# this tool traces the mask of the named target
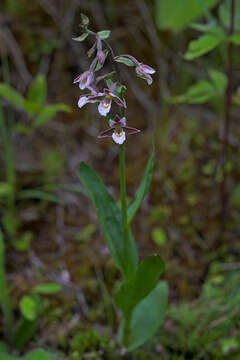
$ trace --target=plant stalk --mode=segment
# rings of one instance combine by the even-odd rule
[[[125,169],[125,145],[123,144],[121,145],[120,146],[120,183],[121,203],[122,218],[123,226],[123,234],[124,244],[127,252],[129,239],[128,236],[128,232],[127,213],[127,209],[126,192],[126,188]]]
[[[232,42],[229,42],[228,47],[228,54],[227,77],[227,86],[225,91],[224,104],[225,111],[223,132],[222,155],[222,162],[223,178],[221,186],[222,211],[221,218],[221,230],[224,234],[226,227],[226,218],[228,203],[227,178],[227,172],[226,165],[228,158],[229,133],[230,129],[231,117],[232,93],[233,85],[233,52],[234,46]],[[231,0],[230,16],[230,20],[229,37],[234,33],[235,23],[235,0]]]
[[[125,249],[126,263],[129,264],[128,258],[129,256],[128,250],[129,246],[129,235],[127,217],[127,210],[126,191],[126,187],[125,166],[125,144],[121,144],[120,147],[120,181],[121,203],[122,218],[123,228],[123,238]],[[123,344],[128,347],[129,338],[130,326],[131,316],[127,316],[129,317],[125,318],[123,334]],[[127,276],[129,272],[130,271],[127,271]]]

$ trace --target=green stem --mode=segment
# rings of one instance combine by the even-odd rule
[[[123,237],[125,248],[126,254],[127,256],[128,245],[129,241],[128,234],[128,230],[127,213],[127,209],[126,192],[126,188],[125,169],[125,145],[123,144],[121,145],[120,146],[120,182],[121,202],[122,219],[123,225]]]
[[[6,280],[6,277],[4,265],[4,243],[2,235],[0,231],[0,303],[5,318],[6,328],[6,335],[10,342],[11,341],[13,330],[13,314],[10,299],[8,292]]]
[[[121,144],[123,145],[120,145],[120,181],[121,203],[122,218],[123,228],[123,237],[125,250],[126,264],[129,265],[129,261],[128,260],[129,254],[128,250],[129,246],[129,235],[127,217],[127,210],[126,189],[125,164],[125,144]],[[125,319],[123,334],[123,342],[125,346],[128,346],[130,332],[130,328],[131,316],[127,316]],[[129,269],[127,269],[127,274],[126,278],[128,278],[129,274]]]

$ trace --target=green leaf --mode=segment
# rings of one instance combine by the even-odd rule
[[[5,182],[0,182],[0,197],[7,196],[12,193],[13,190],[11,185],[9,183]]]
[[[229,41],[236,45],[240,45],[240,34],[234,34],[228,37],[228,41]]]
[[[0,83],[0,97],[3,97],[13,105],[22,108],[24,108],[25,100],[21,94],[20,94],[16,91],[9,85],[4,83]]]
[[[154,146],[148,162],[148,163],[146,167],[145,172],[139,187],[134,197],[130,203],[127,210],[128,224],[130,224],[133,219],[143,200],[146,194],[149,187],[151,181],[153,168],[154,164]]]
[[[106,39],[110,36],[111,32],[110,30],[102,30],[104,31],[99,31],[98,34],[102,40]]]
[[[162,259],[157,255],[156,255],[146,257],[139,266],[133,278],[126,282],[122,284],[120,288],[115,294],[115,301],[116,305],[120,308],[127,318],[131,313],[137,304],[147,296],[157,284],[160,274],[164,271],[165,265]]]
[[[150,293],[147,297],[142,300],[135,308],[133,311],[130,326],[130,339],[128,349],[126,350],[131,351],[144,344],[147,340],[151,339],[158,330],[164,319],[167,307],[168,289],[166,282],[161,281]],[[122,342],[122,335],[120,330],[120,342]],[[122,327],[123,329],[124,323]]]
[[[214,21],[212,21],[206,24],[200,23],[192,23],[191,22],[190,27],[193,29],[197,31],[204,32],[209,32],[211,29],[212,28],[216,26],[216,22]]]
[[[223,37],[217,36],[213,34],[205,34],[207,35],[203,35],[196,40],[190,41],[188,49],[184,57],[187,60],[192,60],[201,56],[211,51],[212,50],[223,41]]]
[[[52,360],[52,359],[48,352],[45,351],[41,349],[36,349],[38,350],[35,350],[31,352],[25,356],[24,356],[23,360]]]
[[[219,18],[221,23],[224,27],[228,29],[230,28],[231,8],[231,2],[228,0],[222,0],[222,2],[220,6],[219,7]],[[239,16],[240,12],[240,2],[239,0],[235,0],[235,7],[234,26],[235,30],[240,30],[240,20]]]
[[[136,245],[129,231],[129,245],[127,249],[125,249],[123,238],[123,231],[121,213],[119,208],[112,196],[108,192],[100,177],[86,163],[82,162],[80,166],[80,178],[88,194],[92,200],[96,208],[98,217],[108,246],[116,265],[121,271],[125,278],[131,277],[136,271],[138,259]]]
[[[158,228],[154,228],[151,235],[152,235],[152,238],[155,243],[160,246],[164,245],[167,239],[166,233],[162,230],[164,229]]]
[[[131,60],[129,58],[118,56],[118,57],[114,59],[114,61],[125,64],[126,65],[130,67],[136,66],[136,64]]]
[[[164,30],[171,30],[176,32],[180,31],[190,24],[190,23],[198,18],[203,15],[204,9],[197,0],[155,0],[155,10],[156,22],[159,29]],[[204,5],[209,9],[213,8],[220,0],[204,0]]]
[[[77,37],[73,38],[72,39],[79,42],[84,41],[88,36],[89,35],[88,32],[84,32],[84,33]]]
[[[182,103],[197,104],[201,104],[206,102],[213,98],[216,94],[216,91],[213,85],[209,82],[205,80],[203,80],[191,86],[187,89],[186,93],[172,98],[169,100],[173,103]]]
[[[47,86],[46,79],[44,75],[38,75],[34,80],[32,85],[28,93],[27,98],[28,101],[35,103],[39,105],[44,105],[45,101],[46,101],[47,91]]]
[[[34,118],[33,123],[33,127],[36,128],[41,126],[45,124],[46,122],[55,117],[56,114],[60,111],[66,112],[70,112],[71,110],[72,109],[68,106],[64,104],[52,104],[54,105],[49,105],[44,108],[40,113],[39,115]]]
[[[62,290],[62,286],[60,284],[54,283],[44,283],[46,284],[41,284],[34,287],[32,290],[34,293],[47,295],[51,294],[55,294],[61,291]]]
[[[89,19],[85,14],[81,13],[80,16],[81,14],[81,20],[83,25],[88,25],[89,23]]]
[[[60,198],[55,195],[42,190],[32,189],[33,190],[29,189],[27,190],[23,190],[19,192],[18,191],[17,197],[20,199],[38,199],[56,203],[61,204],[62,202]]]
[[[210,69],[208,72],[212,82],[215,88],[216,93],[217,93],[220,95],[222,95],[225,91],[227,84],[227,78],[225,74],[214,69]]]
[[[31,339],[35,332],[37,327],[38,318],[32,321],[27,320],[26,318],[22,317],[17,324],[14,330],[14,347],[19,350],[22,350],[27,342]]]
[[[36,320],[39,314],[39,307],[40,309],[39,301],[34,298],[35,297],[29,296],[25,296],[21,299],[20,304],[20,308],[21,312],[25,319],[29,320],[30,321]]]

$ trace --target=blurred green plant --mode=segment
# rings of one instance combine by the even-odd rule
[[[23,296],[20,302],[19,307],[21,316],[16,325],[14,324],[13,311],[7,285],[5,269],[5,253],[3,236],[0,231],[0,306],[4,316],[6,341],[14,346],[15,350],[23,350],[25,346],[35,333],[37,327],[37,323],[41,315],[43,306],[42,303],[41,296],[55,294],[62,290],[60,284],[52,283],[40,284],[34,287],[28,295]],[[15,359],[15,358],[2,353],[3,349],[0,348],[0,359],[5,359],[4,355],[10,359]],[[24,357],[24,359],[37,359],[34,354]]]
[[[191,358],[196,359],[217,359],[235,360],[239,359],[240,353],[240,337],[238,329],[240,311],[239,306],[240,295],[239,291],[240,281],[240,275],[239,270],[232,270],[225,271],[221,270],[219,263],[216,262],[211,265],[210,270],[205,283],[202,288],[201,294],[198,300],[192,303],[183,303],[179,305],[171,305],[168,312],[169,320],[171,324],[172,331],[165,330],[160,333],[158,339],[171,357],[178,356],[183,359]]]
[[[28,121],[28,125],[20,124],[14,121],[14,115],[9,107],[5,116],[2,105],[0,103],[0,135],[2,142],[3,157],[5,166],[5,181],[0,182],[0,211],[2,215],[2,224],[12,244],[20,250],[26,250],[31,240],[31,235],[28,231],[20,236],[18,229],[19,225],[17,220],[16,199],[32,198],[56,202],[61,202],[56,196],[43,189],[29,189],[22,191],[17,189],[17,177],[15,169],[15,151],[14,136],[17,132],[25,135],[29,135],[36,129],[42,126],[48,121],[55,117],[59,111],[70,112],[70,107],[64,104],[54,104],[46,105],[47,89],[46,78],[42,75],[38,75],[33,82],[25,98],[7,83],[0,83],[0,97],[6,100],[10,105],[26,114]],[[4,69],[7,73],[8,68]],[[59,170],[59,165],[58,167],[55,172]],[[11,116],[11,121],[9,121]]]

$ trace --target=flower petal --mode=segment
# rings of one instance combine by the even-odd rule
[[[113,129],[111,128],[109,129],[108,129],[102,132],[98,135],[98,138],[111,137],[113,132]]]
[[[117,124],[114,120],[110,119],[109,122],[109,126],[112,128],[113,127]]]
[[[153,74],[157,71],[155,70],[151,67],[145,64],[142,64],[139,66],[145,73],[149,74]]]
[[[141,130],[134,128],[125,126],[123,127],[126,133],[126,134],[130,135],[131,134],[135,134],[140,132]]]
[[[116,131],[113,132],[112,137],[115,143],[119,144],[123,144],[125,142],[126,138],[125,132],[123,130],[119,133]]]
[[[102,116],[106,116],[109,112],[111,108],[111,100],[108,102],[105,101],[105,99],[101,101],[100,102],[98,106],[98,110],[99,112]]]
[[[117,96],[112,92],[109,93],[113,99],[118,105],[123,107],[126,108],[126,105],[124,101]]]
[[[127,117],[124,117],[119,120],[119,121],[121,125],[121,126],[125,127],[126,125],[126,121],[127,123],[126,118]]]
[[[73,83],[76,83],[80,81],[82,76],[82,74],[79,75],[74,79]]]
[[[116,114],[114,118],[114,121],[117,123],[119,123],[121,119],[120,118],[118,114]]]
[[[87,96],[81,96],[79,99],[78,103],[78,107],[81,108],[87,103],[89,102],[89,100]]]

